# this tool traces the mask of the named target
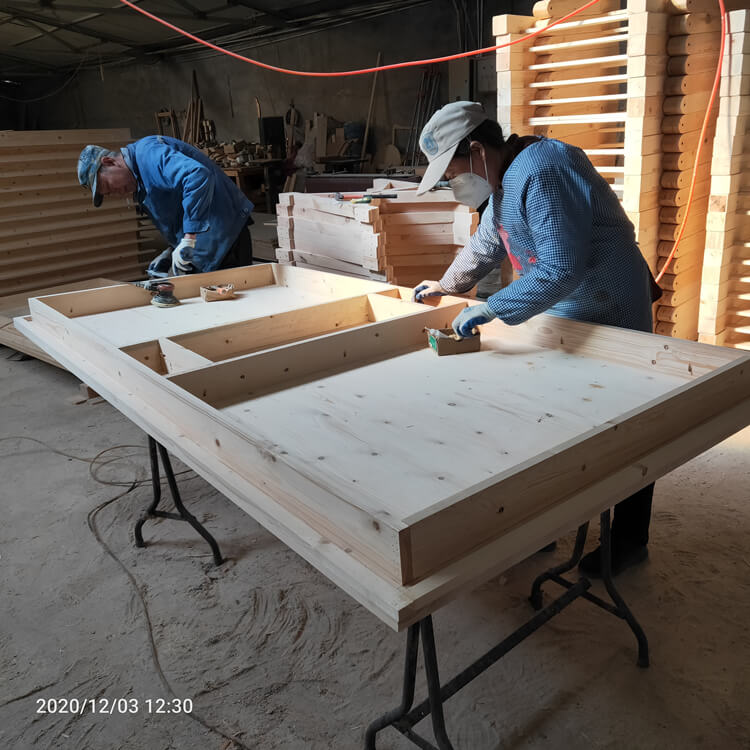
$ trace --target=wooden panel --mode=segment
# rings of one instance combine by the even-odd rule
[[[392,627],[399,629],[505,566],[633,492],[750,421],[750,406],[746,406],[750,357],[739,352],[544,316],[512,328],[496,321],[484,327],[482,352],[438,360],[417,333],[420,324],[447,318],[466,301],[444,298],[435,306],[409,306],[409,290],[381,287],[390,307],[405,305],[406,315],[213,365],[200,364],[193,372],[168,376],[117,349],[104,306],[114,298],[91,292],[70,295],[69,299],[33,299],[31,320],[19,319],[20,327],[134,421],[179,456]],[[275,280],[287,273],[308,295],[334,282],[287,266],[272,269]],[[193,334],[211,327],[208,317],[216,306],[185,301],[185,310],[196,304],[204,316],[193,316]],[[488,405],[496,404],[498,379],[517,407],[503,411],[502,421]],[[153,322],[174,319],[137,298],[132,287],[135,309]],[[68,318],[55,310],[99,310],[100,326],[94,331],[86,315]],[[222,406],[215,408],[180,385],[205,386]],[[339,278],[339,294],[352,298],[365,282]],[[258,307],[269,300],[267,287],[248,288],[248,299],[258,293]],[[242,394],[249,381],[270,390]]]
[[[0,225],[3,239],[0,243],[0,280],[6,292],[19,292],[53,284],[88,279],[105,270],[111,278],[142,279],[143,269],[138,263],[137,221],[135,211],[128,207],[123,199],[109,197],[100,209],[93,209],[90,191],[83,190],[76,179],[75,169],[79,152],[87,143],[97,143],[108,148],[116,148],[132,140],[128,129],[101,130],[27,131],[0,131]],[[100,258],[96,264],[95,250]]]

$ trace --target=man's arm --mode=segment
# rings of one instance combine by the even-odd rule
[[[209,229],[208,217],[214,192],[214,176],[209,168],[189,157],[179,152],[171,150],[164,155],[162,162],[162,173],[166,184],[181,190],[184,215],[183,222],[183,232],[189,237]]]
[[[528,184],[524,202],[527,222],[536,247],[536,262],[528,273],[488,298],[487,303],[498,318],[511,325],[519,324],[538,314],[542,313],[572,293],[581,284],[591,252],[592,218],[590,186],[580,175],[566,168],[550,167],[533,176]]]

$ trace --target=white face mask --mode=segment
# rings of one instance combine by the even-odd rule
[[[449,181],[450,186],[453,190],[457,201],[470,207],[476,209],[489,198],[493,191],[492,187],[488,180],[488,175],[486,161],[483,156],[486,179],[473,173],[473,168],[470,150],[470,172],[460,174]]]

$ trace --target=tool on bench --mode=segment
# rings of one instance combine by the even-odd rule
[[[174,295],[174,284],[167,281],[155,279],[132,282],[134,285],[147,290],[152,294],[151,303],[158,307],[172,307],[180,304],[180,302]]]
[[[465,338],[460,336],[454,332],[452,328],[435,329],[426,327],[423,329],[427,334],[430,347],[440,356],[451,354],[479,351],[481,346],[481,342],[478,328],[473,328],[471,337]]]
[[[226,284],[220,284],[204,286],[200,286],[200,294],[202,299],[207,302],[228,300],[234,297],[234,285],[230,283]]]
[[[334,199],[341,201],[349,200],[352,204],[369,203],[375,199],[397,198],[398,194],[369,194],[347,195],[338,192],[334,194]]]

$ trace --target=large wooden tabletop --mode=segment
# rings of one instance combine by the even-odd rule
[[[480,352],[438,358],[428,346],[423,327],[447,327],[468,300],[443,296],[432,305],[414,304],[409,289],[292,267],[270,264],[175,279],[178,308],[164,309],[149,305],[150,293],[130,285],[31,299],[29,317],[15,319],[24,333],[395,630],[403,628],[453,598],[460,590],[476,585],[750,423],[750,355],[740,351],[545,316],[511,328],[496,320],[483,327]],[[204,304],[198,294],[199,284],[229,281],[239,289],[235,300]]]

